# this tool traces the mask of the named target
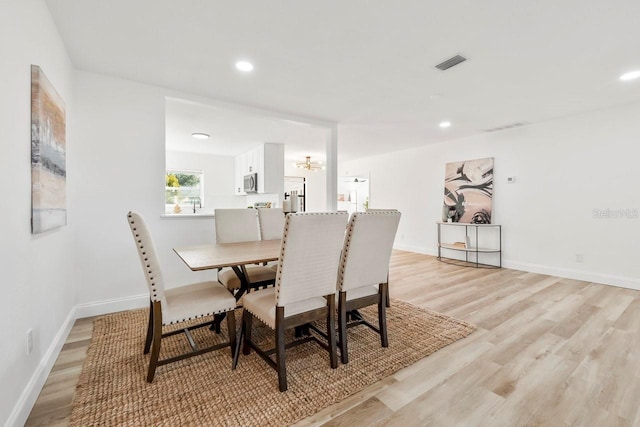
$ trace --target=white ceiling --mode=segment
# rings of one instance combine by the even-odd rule
[[[401,149],[463,137],[514,122],[534,123],[587,111],[640,101],[640,80],[624,83],[617,80],[623,72],[640,68],[640,1],[554,0],[523,1],[349,0],[296,1],[286,0],[184,1],[166,0],[46,0],[76,68],[152,84],[203,96],[339,123],[339,156],[344,159]],[[445,72],[435,69],[435,65],[458,53],[470,60]],[[256,65],[253,74],[241,74],[234,69],[235,61],[246,58]],[[454,124],[447,130],[440,129],[437,124],[445,118]]]

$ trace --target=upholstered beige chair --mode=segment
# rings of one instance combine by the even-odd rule
[[[260,235],[262,240],[267,240],[282,239],[285,221],[285,216],[282,209],[274,208],[257,208],[260,230]]]
[[[384,212],[397,212],[397,210],[395,209],[368,209],[365,211],[369,213]],[[386,307],[390,307],[391,306],[390,303],[389,293],[387,291],[386,302]]]
[[[205,353],[225,347],[230,346],[233,355],[236,337],[234,310],[236,306],[236,300],[227,289],[217,282],[202,282],[165,290],[164,280],[156,250],[146,223],[139,213],[129,212],[127,217],[136,245],[150,294],[150,309],[148,325],[144,350],[144,354],[151,352],[147,376],[147,381],[152,383],[157,367],[169,363]],[[212,324],[213,320],[162,334],[163,326],[179,323],[194,319],[228,312],[227,321],[229,341],[205,348],[198,347],[189,331]],[[159,360],[162,338],[174,335],[184,333],[191,347],[191,351],[175,357]]]
[[[260,233],[256,209],[215,209],[215,219],[216,243],[235,243],[260,240]],[[271,285],[275,282],[275,278],[276,272],[272,269],[265,266],[253,266],[246,267],[247,277],[250,287],[257,287]],[[230,290],[234,290],[241,287],[241,282],[236,273],[230,269],[226,269],[218,274],[218,281]]]
[[[338,309],[339,341],[342,363],[348,363],[347,328],[361,324],[365,324],[380,334],[382,347],[388,347],[388,342],[386,322],[386,304],[388,293],[388,273],[389,263],[394,241],[401,214],[396,210],[383,211],[352,214],[345,235],[338,277]],[[357,309],[374,304],[378,304],[378,328],[362,318]],[[357,321],[348,323],[348,315]]]
[[[273,240],[282,238],[285,221],[285,216],[283,210],[278,208],[258,208],[258,216],[260,228],[261,240]],[[277,271],[277,262],[266,264],[272,271]]]
[[[280,391],[287,391],[287,382],[285,362],[285,330],[309,323],[315,320],[325,320],[327,325],[327,337],[331,368],[337,368],[337,356],[335,330],[335,303],[336,277],[347,219],[347,215],[339,213],[299,213],[287,215],[284,230],[275,288],[253,291],[245,295],[241,335],[244,339],[243,353],[247,355],[252,347],[268,364],[277,370]],[[276,348],[265,352],[251,341],[251,325],[254,317],[275,331]],[[327,346],[311,334],[286,346],[289,347],[313,340]],[[239,346],[233,361],[236,367],[239,350]],[[275,352],[277,358],[274,362],[269,356]]]

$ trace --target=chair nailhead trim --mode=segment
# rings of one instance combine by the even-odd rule
[[[180,320],[174,320],[168,323],[162,323],[165,325],[169,325],[183,322],[185,321],[199,318],[213,315],[217,314],[230,312],[235,310],[235,306],[234,308],[230,308],[227,310],[220,310],[206,313],[187,318],[184,318]]]

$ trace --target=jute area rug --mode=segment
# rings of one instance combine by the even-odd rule
[[[387,312],[389,348],[381,348],[378,334],[363,325],[348,330],[349,363],[334,369],[329,368],[328,353],[312,341],[286,351],[286,363],[288,378],[288,392],[278,392],[277,373],[254,352],[247,356],[241,355],[237,370],[232,371],[229,348],[158,367],[153,384],[145,381],[149,355],[142,355],[148,310],[127,311],[104,316],[95,320],[93,335],[74,399],[70,426],[116,425],[121,426],[276,426],[289,425],[347,397],[450,344],[467,336],[476,329],[473,325],[399,301],[393,301]],[[184,334],[163,340],[162,358],[188,348]],[[205,345],[227,338],[224,321],[222,335],[217,336],[204,327],[193,334],[196,341]],[[252,337],[265,343],[273,342],[273,332],[255,320]],[[360,311],[366,319],[378,320],[374,306]]]

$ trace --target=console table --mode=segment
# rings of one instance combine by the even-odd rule
[[[501,247],[502,236],[501,225],[489,224],[453,223],[437,221],[438,239],[438,260],[458,265],[469,266],[480,268],[501,268],[502,264]],[[455,233],[453,228],[447,234],[456,234],[463,241],[459,242],[443,242],[444,229],[453,227],[461,230]],[[443,255],[445,254],[454,254],[447,251],[454,251],[464,254],[464,259],[460,259]],[[497,254],[497,263],[488,262],[491,257],[495,260],[496,256],[485,256],[484,262],[481,262],[480,257],[487,254]],[[488,245],[483,247],[482,243],[490,240],[494,240]],[[450,237],[451,236],[447,236],[447,241]]]

